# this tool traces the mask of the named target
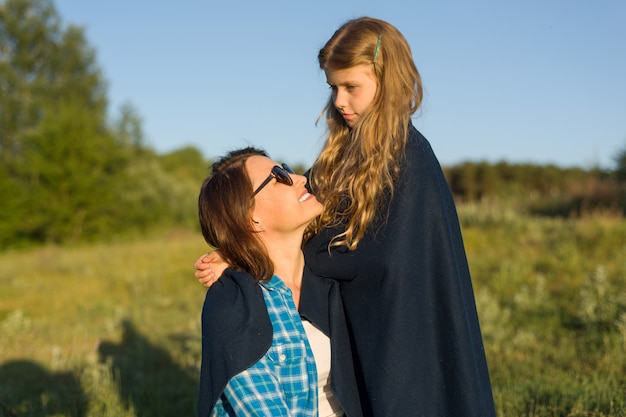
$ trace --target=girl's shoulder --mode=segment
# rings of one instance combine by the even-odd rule
[[[430,143],[425,136],[420,133],[413,125],[410,125],[405,152],[406,163],[411,164],[417,164],[422,165],[427,163],[430,164],[435,164],[435,166],[440,166],[434,153]]]

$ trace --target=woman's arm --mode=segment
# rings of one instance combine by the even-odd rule
[[[236,415],[255,416],[261,417],[272,416],[292,416],[277,378],[274,374],[268,362],[267,357],[264,357],[249,368],[232,378],[228,383],[220,399],[220,404],[216,407],[232,408]]]
[[[194,275],[200,284],[209,289],[213,283],[214,284],[224,271],[229,265],[224,262],[218,250],[215,250],[211,252],[204,254],[195,261],[194,265],[195,271]]]

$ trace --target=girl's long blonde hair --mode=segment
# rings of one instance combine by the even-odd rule
[[[355,249],[382,206],[394,191],[394,182],[399,174],[399,166],[406,144],[410,119],[420,106],[422,99],[422,87],[420,75],[414,63],[410,47],[403,35],[393,25],[378,19],[363,17],[345,22],[319,52],[318,59],[320,68],[325,71],[341,70],[364,64],[372,65],[378,85],[375,97],[368,110],[353,128],[349,128],[339,111],[334,107],[332,95],[325,108],[328,136],[324,147],[311,169],[311,185],[317,197],[324,205],[324,212],[312,225],[311,231],[316,232],[325,227],[345,225],[344,231],[333,238],[332,245],[337,246],[345,245],[351,250]]]

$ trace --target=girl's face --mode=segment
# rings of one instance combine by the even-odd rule
[[[364,64],[341,70],[330,70],[326,71],[327,82],[332,90],[332,99],[335,106],[343,116],[345,121],[349,127],[354,127],[360,116],[364,114],[369,108],[375,97],[378,85],[377,81],[373,72],[371,64]]]
[[[274,177],[254,196],[255,202],[253,212],[253,218],[266,233],[278,232],[286,233],[298,230],[302,232],[309,223],[322,212],[322,206],[313,195],[308,193],[305,187],[306,177],[294,174],[289,174],[293,182],[291,186],[278,182]],[[255,191],[270,175],[274,166],[281,166],[267,157],[255,155],[247,159],[246,164],[247,173]]]

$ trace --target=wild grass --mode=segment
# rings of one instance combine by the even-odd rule
[[[491,374],[497,408],[499,416],[626,416],[626,286],[626,221],[619,216],[599,215],[576,219],[526,217],[499,208],[484,206],[464,206],[460,211],[486,351]]]
[[[200,350],[200,311],[205,291],[193,278],[192,262],[207,248],[198,232],[175,231],[138,240],[79,247],[49,247],[0,254],[0,416],[88,416],[195,416]],[[497,409],[499,416],[626,416],[626,220],[607,215],[573,219],[526,217],[506,208],[484,205],[459,207]]]
[[[196,398],[200,351],[199,316],[205,292],[194,279],[192,264],[195,258],[207,248],[199,234],[179,231],[134,242],[70,248],[47,247],[26,252],[0,254],[0,398],[0,416],[179,416],[196,414]]]

